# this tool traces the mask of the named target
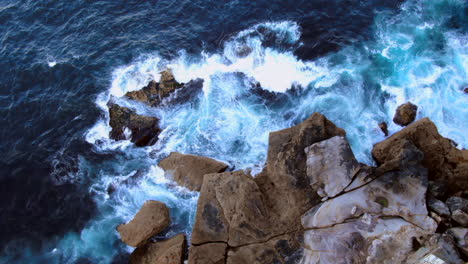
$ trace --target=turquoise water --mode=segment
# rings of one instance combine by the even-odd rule
[[[82,158],[79,162],[80,171],[73,178],[85,177],[93,181],[89,191],[97,205],[97,215],[79,232],[70,232],[42,251],[40,256],[35,253],[25,254],[19,262],[38,263],[50,259],[63,263],[75,262],[85,257],[93,263],[111,263],[118,254],[133,251],[120,242],[115,226],[132,218],[144,201],[151,199],[165,202],[171,209],[172,226],[165,237],[181,232],[190,235],[195,213],[198,194],[179,187],[168,179],[157,165],[158,161],[173,151],[207,156],[227,162],[235,169],[251,169],[253,174],[258,173],[265,162],[269,132],[289,127],[299,123],[314,112],[319,112],[347,131],[347,137],[358,160],[369,165],[373,163],[370,153],[373,144],[383,140],[384,136],[378,127],[378,122],[387,121],[391,135],[402,128],[391,122],[397,106],[409,100],[419,106],[417,118],[430,117],[436,124],[441,134],[454,140],[462,148],[468,148],[468,95],[462,92],[468,84],[468,30],[467,2],[459,0],[410,0],[403,3],[397,12],[381,12],[376,15],[369,40],[348,45],[341,49],[310,61],[304,61],[294,55],[293,47],[300,46],[301,27],[293,20],[266,22],[251,26],[227,39],[219,52],[203,52],[194,56],[183,50],[171,61],[155,53],[145,54],[131,63],[114,68],[108,90],[98,95],[95,102],[104,115],[83,137],[94,146],[95,151],[102,153],[118,153],[115,157],[100,163],[94,163]],[[120,104],[136,109],[139,113],[160,117],[163,131],[157,144],[146,148],[136,148],[126,141],[116,142],[108,138],[109,129],[106,102],[114,95]],[[139,89],[152,79],[159,79],[159,72],[167,67],[171,67],[177,80],[184,82],[197,78],[204,78],[203,93],[185,104],[161,108],[150,108],[122,97],[126,92]],[[253,88],[258,82],[263,89],[274,93],[274,99],[264,97],[254,92]],[[276,36],[276,45],[265,45],[265,29]],[[252,51],[246,56],[239,56],[237,51],[246,47]],[[109,194],[108,187],[114,183],[116,190]],[[130,178],[137,178],[130,184],[121,183]]]

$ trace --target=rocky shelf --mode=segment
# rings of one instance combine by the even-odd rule
[[[136,248],[130,258],[130,263],[182,263],[187,259],[189,264],[294,263],[465,263],[468,258],[468,162],[468,151],[456,149],[452,141],[441,136],[432,121],[425,117],[415,122],[417,107],[410,102],[398,108],[393,122],[406,127],[374,146],[371,152],[378,166],[368,166],[357,161],[346,139],[346,132],[317,112],[297,126],[270,133],[266,165],[262,172],[254,177],[247,171],[229,171],[228,165],[210,158],[178,153],[172,153],[158,164],[170,178],[191,190],[200,192],[195,222],[187,251],[184,233],[163,241],[150,240],[169,225],[170,219],[168,208],[159,201],[147,201],[131,222],[118,227],[123,242]],[[122,132],[129,127],[134,142],[140,146],[154,143],[159,132],[156,118],[138,116],[131,110],[110,104],[111,125],[118,133],[117,139],[122,139]],[[163,103],[175,90],[196,91],[194,82],[189,86],[177,83],[170,72],[166,72],[159,83],[152,82],[142,90],[126,94],[129,98],[153,105]],[[382,131],[387,135],[387,125],[381,122]]]

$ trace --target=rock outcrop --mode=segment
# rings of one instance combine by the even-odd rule
[[[138,247],[146,243],[150,238],[164,230],[170,223],[170,219],[169,210],[163,202],[149,200],[145,203],[135,216],[129,223],[118,226],[117,229],[120,234],[122,241],[128,245],[134,247]]]
[[[355,220],[345,222],[329,227],[313,230],[306,231],[304,235],[304,243],[306,246],[303,259],[303,263],[319,263],[323,264],[342,263],[404,263],[407,257],[409,252],[413,251],[413,238],[417,238],[426,234],[423,230],[402,219],[397,217],[382,218],[367,214],[364,215]]]
[[[395,117],[394,115],[393,122],[401,126],[406,126],[414,121],[416,117],[418,107],[410,102],[400,105],[396,110]]]
[[[428,169],[429,175],[429,179],[435,181],[444,181],[453,193],[460,190],[464,190],[468,189],[468,150],[460,150],[453,146],[450,141],[439,134],[435,125],[427,117],[414,123],[400,131],[394,134],[384,141],[379,143],[375,144],[371,154],[379,164],[384,164],[393,159],[402,146],[407,141],[411,141],[417,148],[423,152],[424,158],[421,164]]]
[[[447,196],[445,184],[438,184],[446,179],[434,178],[434,169],[445,176],[445,171],[427,165],[427,159],[431,160],[438,155],[442,158],[451,153],[459,154],[459,150],[453,148],[449,141],[441,137],[428,119],[420,120],[375,146],[373,153],[379,163],[379,167],[369,167],[357,162],[345,137],[345,132],[319,114],[314,114],[304,122],[294,127],[270,134],[267,163],[264,171],[254,178],[243,171],[205,174],[198,203],[196,220],[193,228],[191,251],[199,257],[201,248],[208,255],[214,255],[214,244],[225,253],[225,259],[219,254],[215,261],[230,263],[350,263],[403,263],[437,256],[457,264],[460,258],[452,254],[458,250],[441,234],[435,235],[438,225],[445,224],[451,212],[445,203],[432,196],[426,199],[429,184],[428,175],[432,177],[431,192],[441,199]],[[456,198],[446,202],[462,213],[463,202]],[[436,153],[436,144],[444,144],[448,142],[444,153]],[[424,140],[432,140],[430,144],[425,144]],[[431,213],[426,207],[430,203]],[[436,217],[439,221],[435,221],[430,215]],[[453,181],[460,180],[456,176]]]
[[[379,166],[373,167],[361,164],[357,161],[346,139],[344,131],[336,126],[322,115],[315,113],[305,121],[294,127],[270,133],[267,161],[264,170],[254,178],[247,171],[222,172],[228,166],[212,159],[174,153],[160,163],[161,167],[178,182],[200,192],[188,259],[188,264],[293,263],[322,264],[347,263],[411,263],[418,264],[431,261],[461,264],[468,256],[468,212],[466,162],[465,151],[456,149],[449,140],[439,135],[435,126],[429,119],[421,119],[374,146],[373,154]],[[150,252],[158,252],[157,257],[166,256],[166,250],[159,250],[157,243],[144,245],[135,251],[134,255],[150,256]]]
[[[158,125],[160,121],[155,117],[139,115],[134,111],[128,108],[119,106],[119,105],[113,103],[109,103],[109,107],[110,125],[112,129],[110,133],[110,138],[117,140],[121,140],[130,139],[135,145],[140,147],[153,145],[158,140],[158,136],[161,131]]]
[[[228,165],[213,159],[192,155],[186,155],[176,152],[172,152],[168,157],[164,159],[159,163],[159,167],[161,167],[169,178],[173,178],[178,184],[187,188],[193,191],[200,191],[203,180],[203,175],[211,173],[217,173],[224,172],[228,167]]]
[[[198,79],[192,80],[186,84],[180,83],[176,81],[172,72],[169,68],[168,70],[161,72],[161,77],[159,83],[153,80],[149,82],[147,86],[139,90],[128,92],[124,95],[133,100],[139,101],[150,106],[159,106],[165,100],[169,100],[169,103],[176,103],[185,102],[197,95],[202,90],[203,84],[203,79]]]
[[[312,189],[317,191],[318,195],[321,197],[334,197],[341,193],[349,185],[356,174],[360,170],[360,165],[355,158],[347,141],[344,136],[335,136],[333,138],[319,142],[305,148],[306,156],[307,154],[306,174],[310,182]]]
[[[140,101],[149,105],[154,106],[160,103],[163,98],[167,97],[177,89],[183,87],[183,84],[177,82],[174,77],[170,69],[161,72],[161,77],[159,83],[153,80],[148,83],[148,85],[140,90],[128,92],[124,95],[134,100]]]
[[[226,264],[226,259],[227,243],[219,243],[213,242],[215,243],[209,243],[198,246],[192,245],[189,250],[189,254],[188,263],[191,264]]]
[[[148,243],[138,248],[133,251],[130,257],[130,264],[182,264],[184,259],[185,235],[179,234],[169,239],[162,241]]]
[[[120,106],[111,100],[108,104],[110,120],[110,125],[112,129],[109,136],[115,140],[121,140],[130,139],[137,147],[150,146],[155,144],[161,131],[159,127],[159,119],[155,117],[140,115],[130,108]],[[133,100],[139,101],[152,107],[164,105],[178,104],[190,101],[196,101],[192,99],[197,96],[203,87],[203,79],[198,79],[192,80],[186,84],[180,83],[176,81],[170,69],[161,72],[161,77],[159,82],[154,81],[150,81],[148,85],[139,90],[128,92],[124,95]]]
[[[388,130],[388,126],[386,122],[382,122],[378,124],[379,127],[386,137],[387,135],[388,137],[389,132]]]

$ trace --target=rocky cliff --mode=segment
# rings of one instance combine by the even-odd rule
[[[418,108],[409,102],[398,109],[394,122],[406,127],[374,146],[372,154],[378,166],[361,165],[356,159],[347,141],[345,132],[319,113],[315,113],[297,126],[270,133],[266,165],[261,173],[254,177],[247,171],[229,171],[227,164],[208,158],[174,152],[158,165],[166,171],[166,176],[191,190],[200,191],[195,221],[189,244],[188,256],[184,256],[185,239],[182,234],[164,241],[153,242],[149,239],[167,227],[169,217],[166,207],[154,201],[146,203],[131,222],[118,228],[124,242],[137,248],[131,258],[131,263],[180,263],[187,258],[189,264],[222,263],[234,264],[249,263],[331,263],[464,263],[468,257],[468,151],[456,149],[452,141],[441,136],[436,127],[427,117],[413,123]],[[126,95],[131,98],[153,105],[176,90],[185,87],[164,73],[160,83],[151,83],[142,90]],[[111,106],[111,110],[130,117],[117,124],[131,129],[133,141],[138,145],[141,132],[144,138],[149,133],[133,129],[133,124],[144,124],[142,131],[151,131],[158,121],[148,117],[134,117],[132,111]],[[386,127],[381,124],[382,131],[387,134]]]

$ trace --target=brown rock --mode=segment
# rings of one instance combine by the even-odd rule
[[[158,136],[161,131],[158,125],[159,121],[156,117],[145,116],[136,114],[136,112],[128,108],[119,106],[119,105],[113,103],[109,103],[110,125],[112,129],[110,133],[110,138],[117,140],[123,140],[127,139],[125,132],[127,128],[130,132],[130,139],[137,147],[154,145],[158,139]]]
[[[459,150],[452,145],[449,140],[441,136],[438,132],[436,127],[427,117],[414,123],[393,135],[384,141],[375,144],[372,153],[376,161],[380,164],[388,162],[394,159],[397,154],[406,140],[410,141],[419,149],[423,152],[424,158],[422,162],[423,166],[427,168],[429,173],[429,180],[434,180],[447,182],[452,192],[462,189],[468,189],[468,150]]]
[[[182,264],[184,259],[185,237],[182,233],[164,241],[160,241],[153,243],[149,243],[135,249],[132,253],[130,257],[130,264]]]
[[[242,171],[214,174],[209,174],[205,175],[197,208],[197,214],[192,236],[192,243],[196,245],[211,242],[226,242],[233,247],[254,243],[266,241],[271,237],[276,226],[271,221],[276,218],[265,204],[263,195],[251,176],[247,175]]]
[[[418,107],[410,102],[400,105],[397,109],[395,115],[393,119],[394,123],[395,123],[401,126],[405,126],[409,124],[414,121],[416,116]]]
[[[273,238],[265,243],[252,244],[236,248],[230,249],[227,255],[227,264],[236,264],[245,263],[260,264],[283,263],[299,263],[303,255],[301,243],[303,238],[301,233],[292,233]]]
[[[158,88],[159,84],[153,80],[149,82],[147,86],[139,90],[135,91],[127,92],[125,96],[126,96],[134,100],[143,102],[144,103],[151,105],[153,101],[159,100],[158,92]]]
[[[388,131],[388,127],[386,122],[382,122],[378,124],[379,128],[381,129],[385,136],[388,136],[389,132]]]
[[[192,245],[189,250],[188,264],[226,264],[226,255],[227,243],[208,243],[198,246]]]
[[[254,179],[250,176],[241,171],[205,175],[197,208],[197,214],[192,236],[192,244],[198,245],[209,242],[226,242],[232,247],[237,247],[248,244],[259,243],[264,243],[273,237],[301,230],[300,216],[314,205],[319,203],[321,198],[317,193],[319,186],[312,186],[307,172],[305,148],[319,142],[339,135],[344,136],[345,132],[326,119],[323,115],[316,113],[297,126],[270,134],[270,142],[266,169]]]
[[[319,203],[321,198],[311,186],[311,182],[307,175],[306,156],[305,148],[310,146],[315,143],[337,136],[345,136],[345,131],[337,127],[322,115],[318,113],[314,113],[305,121],[294,127],[270,133],[266,168],[262,173],[256,176],[255,180],[263,193],[266,197],[271,211],[277,212],[278,216],[275,220],[282,226],[277,228],[275,235],[278,235],[298,230],[300,226],[300,218],[302,214],[315,205]]]
[[[149,105],[154,106],[160,104],[162,99],[167,97],[177,89],[183,87],[183,84],[176,81],[170,69],[161,72],[161,76],[159,84],[153,80],[148,83],[148,85],[140,90],[129,92],[124,95],[134,100],[140,101]]]
[[[167,174],[171,174],[174,180],[180,185],[194,191],[200,191],[204,175],[210,173],[219,173],[225,171],[228,167],[228,165],[213,159],[192,155],[186,155],[176,152],[172,152],[169,156],[161,161],[159,165]]]
[[[123,242],[133,247],[137,247],[147,242],[150,238],[164,230],[170,223],[169,209],[167,207],[164,203],[157,201],[150,200],[145,202],[143,206],[129,223],[120,225],[117,228]]]
[[[166,71],[161,72],[161,76],[159,84],[159,94],[161,98],[167,97],[170,93],[174,92],[176,89],[180,88],[184,85],[179,83],[175,80],[175,79],[171,69],[164,70]]]

